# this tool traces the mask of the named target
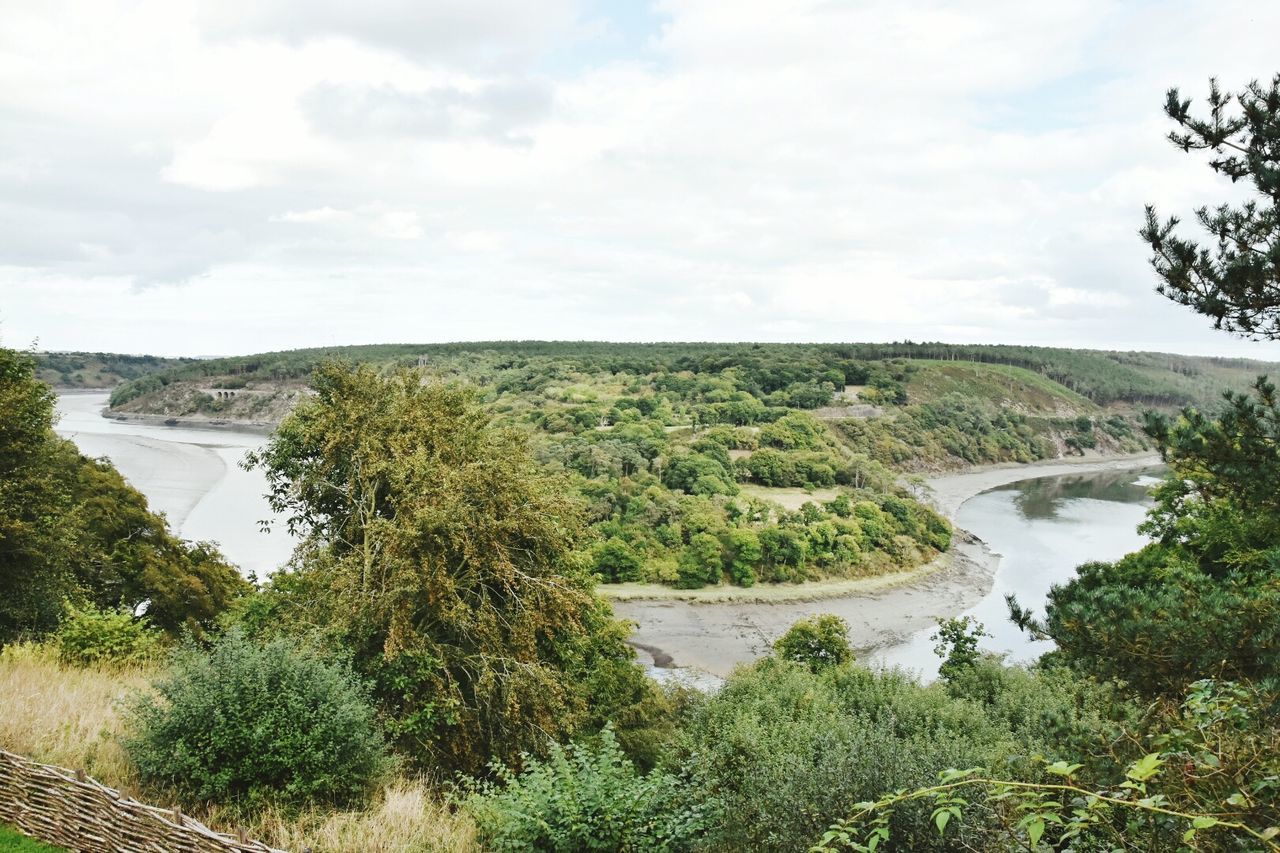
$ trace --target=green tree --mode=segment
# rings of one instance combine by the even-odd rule
[[[814,674],[826,668],[844,665],[853,661],[854,656],[848,640],[848,624],[840,617],[830,614],[823,614],[816,617],[798,621],[774,643],[774,649],[780,658],[807,666]]]
[[[282,586],[281,607],[302,625],[317,625],[354,656],[357,668],[371,679],[393,735],[407,753],[424,764],[479,773],[491,759],[510,761],[545,748],[548,736],[569,737],[593,714],[609,717],[643,703],[650,690],[607,604],[593,594],[591,576],[577,549],[583,529],[580,509],[565,482],[537,468],[519,431],[493,427],[468,390],[424,381],[416,371],[403,370],[382,378],[370,368],[328,363],[313,375],[316,395],[300,404],[251,462],[267,471],[271,503],[304,538],[300,573],[312,580]],[[301,602],[288,590],[311,590],[317,594]]]
[[[729,529],[726,535],[728,558],[728,568],[734,583],[747,587],[754,585],[757,579],[756,570],[764,554],[756,533],[749,528],[738,527]]]
[[[944,680],[951,682],[975,666],[981,658],[978,646],[981,637],[989,636],[985,631],[983,624],[969,616],[938,620],[938,631],[930,637],[936,644],[933,651],[943,660],[938,672]]]
[[[625,582],[639,580],[643,571],[643,563],[628,543],[619,537],[611,537],[605,541],[597,545],[593,552],[594,560],[593,570],[606,582]]]
[[[213,626],[219,614],[251,587],[211,544],[182,542],[169,531],[163,518],[150,511],[144,496],[130,486],[107,461],[85,459],[72,443],[54,434],[54,394],[36,378],[31,357],[0,347],[0,643],[22,634],[38,635],[56,630],[66,600],[108,610],[145,608],[150,623],[174,635],[185,630],[198,634]]]
[[[1207,246],[1177,236],[1177,217],[1162,222],[1154,206],[1148,206],[1141,236],[1152,248],[1151,263],[1160,279],[1157,289],[1161,294],[1213,319],[1214,327],[1251,338],[1280,339],[1280,75],[1276,75],[1267,87],[1255,81],[1236,94],[1222,92],[1215,79],[1210,81],[1207,117],[1192,115],[1190,99],[1183,99],[1176,88],[1167,92],[1165,112],[1180,128],[1168,134],[1171,142],[1183,151],[1211,151],[1210,168],[1234,182],[1249,181],[1257,197],[1236,206],[1199,207],[1194,216],[1212,241]]]

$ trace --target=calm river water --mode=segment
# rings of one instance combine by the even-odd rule
[[[980,538],[1001,558],[991,592],[965,614],[983,623],[990,636],[981,643],[982,649],[1005,654],[1009,661],[1029,661],[1052,648],[1052,642],[1030,640],[1009,621],[1005,595],[1013,593],[1024,607],[1032,607],[1041,616],[1050,586],[1071,580],[1077,566],[1085,562],[1113,560],[1144,545],[1147,539],[1136,531],[1151,503],[1148,490],[1163,472],[1159,467],[1045,477],[1017,482],[979,494],[962,504],[955,522]],[[929,680],[936,677],[939,659],[933,652],[932,628],[915,634],[908,642],[879,651],[872,662],[916,671]]]
[[[280,524],[267,533],[261,532],[258,521],[273,517],[265,499],[266,479],[259,471],[247,472],[238,467],[246,452],[265,443],[264,435],[231,430],[166,427],[123,422],[100,417],[109,397],[106,393],[68,393],[59,395],[57,432],[75,442],[82,452],[93,457],[107,457],[127,479],[147,497],[152,509],[164,513],[179,536],[191,540],[217,541],[226,557],[246,574],[253,572],[260,578],[273,571],[289,558],[294,542]]]

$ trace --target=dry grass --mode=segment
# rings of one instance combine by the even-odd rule
[[[125,700],[135,691],[145,689],[158,670],[154,666],[126,668],[78,667],[61,664],[54,648],[31,644],[15,644],[0,649],[0,746],[38,761],[84,771],[107,786],[127,789],[133,796],[166,806],[172,799],[163,792],[142,786],[119,741]],[[267,811],[246,823],[215,807],[191,813],[214,829],[232,832],[239,826],[270,845],[290,850],[314,849],[315,853],[369,851],[377,853],[452,853],[477,849],[474,826],[466,815],[452,812],[428,780],[395,779],[362,811],[337,811],[319,808],[299,813]]]
[[[398,780],[385,788],[377,799],[362,811],[319,811],[290,815],[268,812],[246,827],[249,834],[273,846],[289,850],[299,850],[309,846],[318,853],[404,853],[421,851],[433,853],[461,853],[478,849],[474,825],[465,814],[452,812],[426,780]]]
[[[0,648],[0,696],[4,696],[4,712],[0,716],[0,746],[44,763],[83,770],[108,786],[138,790],[138,775],[126,757],[117,737],[121,729],[122,701],[136,690],[145,689],[154,668],[77,667],[61,664],[54,648],[24,643]]]

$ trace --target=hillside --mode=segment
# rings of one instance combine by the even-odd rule
[[[272,353],[186,363],[124,383],[112,393],[112,413],[226,421],[277,422],[310,393],[307,385],[318,365],[335,357],[370,366],[376,374],[407,366],[438,380],[468,385],[494,421],[524,430],[537,462],[568,477],[583,501],[595,538],[591,560],[604,581],[665,583],[682,587],[860,576],[913,568],[949,548],[950,528],[897,483],[901,473],[932,473],[981,465],[1145,450],[1149,446],[1136,421],[1137,411],[1148,406],[1213,405],[1225,388],[1242,388],[1273,365],[1176,356],[1007,347],[952,347],[941,345],[635,344],[516,342],[430,345],[394,345]]]
[[[171,370],[193,363],[194,359],[179,359],[142,355],[78,352],[43,352],[34,354],[38,378],[57,389],[107,389],[157,372]]]
[[[112,408],[120,412],[256,420],[281,417],[295,401],[314,367],[330,358],[386,367],[423,365],[430,374],[471,383],[516,409],[523,408],[517,397],[530,394],[546,399],[549,387],[564,390],[569,396],[557,402],[573,404],[576,386],[583,403],[599,404],[623,397],[624,386],[635,390],[661,376],[729,376],[735,388],[768,405],[817,410],[822,417],[871,412],[865,404],[933,403],[951,393],[982,400],[1024,414],[1068,417],[1102,410],[1129,411],[1142,408],[1215,407],[1225,389],[1244,390],[1259,373],[1274,373],[1277,365],[1265,362],[1149,353],[1129,353],[1030,347],[929,344],[763,344],[534,342],[379,345],[299,350],[195,361],[151,369],[137,366],[138,375],[112,393]],[[665,379],[666,387],[650,389],[661,394],[675,387]]]

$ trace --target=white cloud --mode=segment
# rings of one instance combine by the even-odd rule
[[[301,211],[290,211],[270,218],[274,221],[297,223],[314,223],[344,221],[351,219],[353,215],[350,211],[340,210],[327,206]]]
[[[624,25],[570,4],[385,0],[348,5],[294,0],[55,0],[7,8],[0,49],[0,327],[10,341],[39,335],[50,347],[228,352],[341,341],[556,337],[642,339],[957,339],[1280,354],[1277,348],[1235,342],[1157,296],[1136,232],[1145,200],[1179,212],[1238,193],[1166,143],[1159,107],[1169,84],[1200,96],[1211,73],[1233,86],[1272,73],[1280,7],[1229,0],[1165,4],[1096,0],[1052,6],[1003,0],[830,3],[662,0],[635,50],[600,57],[590,49],[628,42]],[[201,321],[185,328],[164,315],[199,305]],[[244,304],[267,305],[247,321]]]

